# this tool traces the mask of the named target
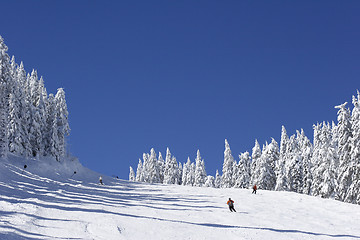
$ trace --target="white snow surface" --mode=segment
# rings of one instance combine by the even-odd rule
[[[251,239],[255,240],[326,239],[360,239],[360,206],[327,199],[287,192],[264,191],[259,190],[257,195],[246,189],[221,189],[171,185],[151,184],[131,182],[103,176],[104,186],[98,183],[100,174],[85,168],[76,160],[59,163],[53,160],[26,160],[10,156],[9,160],[0,160],[0,240],[12,239],[94,239],[98,240],[125,239],[143,240],[160,239],[192,239],[196,240],[207,239]],[[236,213],[231,213],[226,204],[230,196],[235,202]]]

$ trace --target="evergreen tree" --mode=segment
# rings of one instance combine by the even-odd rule
[[[250,177],[250,170],[251,158],[249,152],[244,152],[246,153],[241,153],[239,156],[239,162],[237,165],[238,176],[237,177],[235,181],[235,187],[238,188],[247,188],[249,187]]]
[[[220,188],[221,186],[221,176],[218,171],[219,170],[216,170],[216,174],[215,181],[214,186],[215,184],[215,188]]]
[[[360,195],[359,191],[360,187],[360,163],[357,163],[354,167],[353,169],[354,173],[352,177],[352,182],[348,190],[345,200],[347,202],[358,204],[360,204]]]
[[[276,185],[275,190],[280,191],[288,190],[287,189],[287,178],[285,170],[286,159],[287,155],[287,147],[289,140],[289,136],[288,138],[287,132],[284,126],[282,126],[281,138],[280,145],[280,149],[279,162],[278,160],[275,167],[276,181]]]
[[[180,185],[182,184],[182,180],[183,168],[181,163],[179,161],[178,166],[178,168],[176,180],[176,184]]]
[[[172,156],[171,164],[172,166],[171,168],[173,172],[171,180],[172,184],[179,184],[179,166],[177,162],[176,157]]]
[[[31,120],[29,130],[29,139],[32,149],[32,156],[37,157],[35,156],[40,156],[42,139],[41,122],[41,117],[39,111],[37,107],[39,102],[40,96],[38,92],[38,80],[37,73],[34,69],[29,77],[30,108]]]
[[[68,121],[68,113],[67,106],[65,98],[65,93],[63,89],[59,88],[56,95],[55,95],[57,123],[58,135],[57,152],[59,153],[59,157],[57,157],[57,161],[58,159],[59,161],[60,157],[64,157],[66,153],[66,136],[69,136],[70,132],[70,129]]]
[[[314,143],[313,166],[313,178],[312,195],[319,196],[327,198],[335,196],[336,178],[336,174],[335,159],[336,153],[334,148],[332,145],[332,140],[331,129],[330,125],[325,123],[315,125],[316,131],[316,146],[314,138]]]
[[[39,93],[40,95],[38,105],[37,107],[40,115],[40,127],[42,134],[41,150],[40,152],[42,156],[45,156],[45,149],[47,146],[49,141],[48,136],[48,132],[47,120],[48,116],[47,115],[49,106],[47,92],[44,83],[43,77],[40,77],[39,83],[38,88],[39,86]]]
[[[17,69],[16,74],[16,79],[18,83],[19,88],[18,86],[16,97],[17,96],[19,103],[19,111],[20,127],[19,132],[20,130],[22,148],[23,150],[20,154],[26,157],[33,155],[32,154],[32,148],[30,144],[29,137],[28,132],[29,134],[30,119],[29,121],[30,115],[30,109],[28,103],[27,105],[26,86],[26,72],[24,68],[23,62],[22,61],[20,65]]]
[[[195,163],[191,163],[189,171],[187,175],[187,185],[192,186],[194,185],[195,179],[195,170],[196,168]]]
[[[143,177],[142,168],[143,168],[141,159],[139,159],[139,162],[137,168],[136,175],[136,179],[134,179],[138,182],[142,182],[144,181]]]
[[[350,152],[351,166],[349,166],[352,170],[353,173],[351,179],[351,183],[346,194],[345,201],[347,202],[360,204],[360,94],[357,90],[357,97],[353,96],[352,102],[354,106],[351,116],[352,135],[350,139]]]
[[[206,177],[206,180],[204,186],[207,187],[213,187],[211,188],[215,187],[215,180],[213,176],[210,175]]]
[[[187,177],[191,169],[191,162],[189,157],[188,156],[187,162],[183,165],[182,178],[182,185],[189,185],[188,180],[187,182]]]
[[[163,183],[164,179],[164,174],[165,162],[162,156],[161,152],[159,152],[158,164],[160,177],[160,183]]]
[[[22,89],[17,80],[17,71],[16,66],[15,59],[16,58],[12,57],[10,70],[11,74],[11,79],[9,89],[9,118],[8,135],[9,151],[17,155],[23,155],[24,149],[22,143],[22,139],[24,135],[21,121],[21,97],[22,99],[21,93],[21,89]]]
[[[149,154],[145,153],[143,153],[143,159],[142,174],[141,179],[142,177],[143,182],[149,182],[149,177],[150,179],[149,174],[149,158],[150,158]]]
[[[170,151],[168,147],[167,150],[165,162],[164,181],[165,184],[177,184],[178,174],[178,165],[175,157],[172,157]]]
[[[164,184],[172,184],[171,180],[173,172],[171,162],[172,159],[170,150],[167,148],[165,160],[164,175]]]
[[[55,157],[55,158],[59,156],[59,153],[57,151],[57,144],[59,140],[58,137],[57,129],[57,125],[56,110],[55,112],[56,106],[55,99],[53,94],[49,94],[48,101],[48,105],[46,109],[46,133],[44,138],[45,142],[44,141],[45,147],[45,156],[51,156]]]
[[[303,165],[303,179],[302,181],[303,185],[302,189],[303,189],[302,193],[310,195],[311,191],[312,178],[312,174],[311,169],[312,169],[311,160],[313,151],[313,147],[310,141],[306,136],[303,129],[301,129],[301,133],[298,142],[299,147]]]
[[[135,180],[135,174],[133,168],[130,166],[129,181],[130,181],[134,182]]]
[[[262,151],[261,150],[260,146],[257,140],[255,140],[255,145],[252,150],[252,154],[251,171],[251,178],[250,183],[252,187],[255,184],[257,184],[258,176],[256,173],[257,168],[257,164],[261,156]]]
[[[204,185],[206,180],[207,175],[205,169],[204,161],[201,159],[200,152],[201,151],[197,150],[197,156],[195,160],[195,173],[194,186],[198,186],[200,187]]]
[[[298,146],[297,137],[293,134],[289,139],[289,141],[287,147],[286,154],[285,171],[287,178],[287,184],[286,189],[289,191],[298,192],[302,192],[303,181],[303,164],[300,152]]]
[[[147,169],[148,173],[147,175],[148,177],[147,182],[152,183],[160,183],[160,171],[157,158],[156,155],[155,150],[152,148],[150,152],[150,156],[149,156]]]
[[[262,153],[259,163],[257,167],[259,170],[259,179],[258,184],[259,188],[265,189],[268,190],[274,190],[275,188],[276,183],[275,166],[276,163],[279,159],[279,148],[277,143],[272,137],[272,140],[270,144],[266,144],[264,151]]]
[[[232,175],[232,179],[233,187],[237,188],[238,187],[237,185],[237,181],[240,177],[241,176],[240,163],[237,163],[235,159],[234,160],[233,168],[232,170],[233,174]]]
[[[0,157],[6,157],[8,150],[8,117],[9,109],[8,111],[9,95],[9,91],[8,87],[11,80],[11,74],[10,70],[9,57],[7,53],[8,49],[4,42],[2,37],[0,35]]]
[[[338,123],[336,127],[337,134],[338,138],[337,143],[338,141],[338,148],[339,166],[338,176],[337,183],[336,191],[337,195],[336,198],[342,201],[344,201],[346,197],[348,189],[352,182],[353,172],[354,169],[350,154],[351,150],[351,139],[352,137],[351,126],[350,109],[346,108],[347,102],[334,108],[338,109]]]
[[[21,121],[19,118],[19,106],[17,103],[17,98],[14,93],[10,93],[9,102],[9,111],[10,109],[9,116],[8,136],[9,144],[9,151],[13,153],[18,155],[22,155],[23,150],[22,143],[21,125]]]
[[[230,147],[228,142],[225,138],[225,144],[224,159],[222,172],[223,172],[221,180],[221,187],[224,188],[229,188],[233,186],[234,185],[233,180],[233,173],[234,163],[235,165],[234,159],[231,153]]]
[[[352,112],[351,117],[352,135],[350,141],[350,146],[351,144],[350,151],[350,157],[351,161],[355,163],[359,163],[360,161],[360,93],[358,90],[357,93],[357,97],[353,96],[352,102],[354,106]]]

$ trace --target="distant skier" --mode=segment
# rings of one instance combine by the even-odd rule
[[[253,191],[252,194],[256,194],[257,188],[256,183],[253,187]]]
[[[232,201],[230,197],[228,201],[227,202],[228,207],[229,205],[229,209],[232,213],[233,211],[236,212],[235,208],[234,210],[234,202],[233,199]]]
[[[23,168],[22,175],[24,172],[27,167],[27,165],[24,165],[24,170]]]
[[[103,185],[102,176],[100,176],[99,179],[100,184]]]

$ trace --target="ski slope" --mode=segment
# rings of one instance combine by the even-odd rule
[[[52,161],[27,160],[11,157],[10,160],[1,160],[0,165],[0,239],[94,239],[98,240],[125,239],[129,240],[188,239],[200,240],[205,239],[234,239],[273,240],[308,239],[314,240],[327,239],[360,239],[360,206],[287,192],[258,191],[258,195],[253,195],[250,190],[238,189],[218,189],[130,182],[103,176],[104,185],[98,184],[99,174],[83,167],[77,160],[66,162],[62,164]],[[230,196],[235,202],[236,213],[231,213],[225,203]],[[24,172],[25,163],[27,167]]]

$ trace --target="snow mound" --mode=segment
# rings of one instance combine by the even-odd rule
[[[95,239],[99,240],[124,239],[196,239],[252,239],[256,240],[271,239],[281,240],[298,239],[360,239],[360,206],[326,199],[286,192],[259,191],[257,195],[253,195],[249,189],[220,189],[130,182],[103,176],[104,186],[98,183],[99,174],[84,167],[76,160],[69,160],[60,163],[50,159],[34,160],[26,160],[12,156],[7,160],[0,161],[0,239]],[[230,196],[235,202],[236,213],[230,213],[225,202]]]

